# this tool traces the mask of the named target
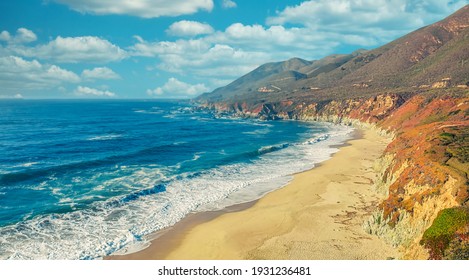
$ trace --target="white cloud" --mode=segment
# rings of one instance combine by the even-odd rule
[[[310,59],[328,54],[332,48],[336,46],[337,42],[323,41],[325,35],[308,32],[306,28],[292,28],[288,29],[281,26],[273,26],[266,28],[260,25],[244,25],[240,23],[235,23],[227,28],[224,32],[218,32],[196,39],[192,39],[171,41],[147,42],[140,37],[138,41],[129,51],[130,55],[138,56],[157,57],[160,61],[157,67],[162,70],[183,75],[194,75],[203,79],[215,77],[228,80],[238,77],[269,61],[277,61],[297,56]]]
[[[32,42],[37,40],[37,37],[35,33],[25,28],[19,28],[15,37],[16,41],[19,43],[27,43]]]
[[[21,44],[33,42],[37,40],[37,38],[36,34],[32,31],[25,28],[18,28],[15,35],[12,36],[9,32],[5,30],[0,33],[0,41],[4,41],[10,44]]]
[[[80,82],[80,77],[72,72],[61,68],[55,65],[44,65],[36,60],[28,61],[20,57],[12,56],[5,57],[0,57],[0,83],[3,85],[0,91],[5,90],[11,91],[12,90],[20,90],[43,89],[52,88],[60,85],[64,83],[76,83]]]
[[[120,77],[119,75],[109,68],[105,67],[97,67],[91,70],[87,69],[83,70],[82,74],[81,75],[84,79],[89,80],[93,80],[102,79],[106,80],[119,79]]]
[[[351,35],[359,45],[374,45],[386,42],[422,26],[440,19],[468,3],[467,0],[444,1],[438,0],[420,1],[404,0],[316,0],[314,1],[305,1],[295,6],[289,6],[278,12],[276,16],[267,19],[267,24],[272,25],[296,24],[305,27],[312,32],[320,32],[346,36]],[[345,43],[348,41],[340,41]]]
[[[192,97],[205,92],[209,90],[204,84],[197,84],[193,85],[180,81],[175,78],[170,78],[162,87],[158,87],[152,90],[150,89],[147,90],[147,94],[153,96],[161,96],[166,95],[172,97]]]
[[[33,46],[24,45],[37,40],[37,36],[30,30],[23,28],[19,28],[13,37],[7,30],[0,33],[0,41],[4,41],[8,43],[5,45],[0,44],[0,56],[12,55],[26,57],[30,57],[49,60],[61,63],[76,63],[81,62],[98,63],[102,63],[122,60],[128,56],[126,51],[108,41],[108,40],[93,36],[71,37],[63,37],[59,36],[45,44],[40,44]]]
[[[174,23],[168,28],[167,33],[171,35],[178,36],[193,36],[205,34],[210,34],[214,32],[214,30],[209,24],[197,22],[198,21],[188,21],[185,20],[177,22]]]
[[[237,7],[237,5],[234,1],[230,0],[222,0],[222,7],[225,8],[233,8]]]
[[[7,42],[11,40],[11,36],[9,32],[7,31],[2,31],[0,34],[0,41],[5,41]]]
[[[53,61],[75,63],[80,62],[101,63],[121,60],[127,57],[127,53],[119,47],[104,39],[92,36],[76,37],[64,37],[58,36],[55,40],[51,41],[47,44],[38,46],[33,48],[23,49],[23,55],[32,57],[36,57],[44,59],[48,59]]]
[[[280,49],[278,47],[286,47],[291,50],[300,50],[302,49],[310,51],[319,48],[314,44],[310,43],[323,39],[323,34],[310,33],[306,28],[288,28],[278,25],[270,26],[268,29],[258,24],[254,25],[245,25],[241,23],[236,23],[229,26],[219,40],[227,42],[231,44],[243,45],[245,47],[263,50]]]
[[[24,96],[22,94],[18,93],[17,94],[9,95],[0,95],[0,99],[24,99]]]
[[[132,37],[138,41],[136,42],[143,43],[144,42],[143,38],[141,36],[135,35]]]
[[[178,40],[174,42],[145,42],[139,43],[133,46],[133,55],[139,56],[158,57],[160,62],[156,67],[161,70],[182,75],[193,75],[198,77],[209,78],[213,77],[232,78],[237,77],[250,71],[259,65],[268,61],[273,58],[267,53],[256,51],[245,51],[242,49],[232,47],[226,44],[218,44],[210,42],[211,38],[205,38],[194,40]]]
[[[75,90],[75,94],[79,96],[86,96],[105,97],[114,97],[117,95],[116,94],[107,90],[100,90],[93,88],[86,87],[82,86],[78,86]]]
[[[64,4],[76,11],[83,13],[89,13],[101,15],[106,15],[111,14],[136,16],[146,18],[154,18],[164,16],[176,16],[196,13],[201,10],[210,11],[213,9],[213,0],[193,0],[189,1],[185,0],[117,0],[110,1],[94,0],[52,0],[58,3]]]
[[[131,55],[136,56],[143,56],[152,57],[160,55],[180,54],[181,55],[195,53],[199,54],[208,48],[211,45],[203,39],[199,39],[195,40],[192,39],[188,40],[178,40],[173,42],[169,41],[151,42],[144,41],[141,37],[138,38],[142,39],[138,43],[131,47]]]

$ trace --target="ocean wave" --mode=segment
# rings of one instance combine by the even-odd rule
[[[28,163],[24,163],[18,166],[22,167],[31,167],[31,166],[39,164],[39,162],[26,162]]]
[[[229,120],[233,123],[242,124],[247,124],[251,126],[268,127],[266,128],[273,127],[275,126],[271,124],[266,121],[258,120],[254,119],[254,120],[237,117],[228,117],[224,118],[218,118],[220,119],[224,119]]]
[[[192,161],[196,161],[200,159],[203,154],[205,154],[205,152],[198,152],[194,154],[192,159],[190,160]]]
[[[72,162],[68,162],[63,164],[57,165],[14,172],[0,174],[0,185],[9,185],[29,181],[36,181],[41,182],[51,177],[55,177],[66,173],[69,174],[75,171],[78,171],[92,169],[96,169],[102,166],[107,166],[115,162],[121,162],[132,159],[144,157],[149,153],[165,153],[176,148],[180,149],[188,142],[178,142],[180,143],[175,143],[156,145],[152,147],[126,153],[118,155],[114,155],[102,158]]]
[[[244,133],[242,134],[249,135],[264,135],[269,133],[270,131],[270,129],[268,128],[264,128],[260,129],[257,129],[253,131],[242,132]]]
[[[145,235],[172,225],[191,212],[213,210],[230,205],[255,199],[266,193],[282,186],[290,179],[292,174],[311,168],[316,164],[329,158],[337,149],[330,146],[346,141],[351,128],[341,127],[332,127],[328,137],[318,135],[306,145],[283,144],[263,147],[255,152],[263,157],[254,158],[250,161],[234,163],[196,172],[186,172],[173,177],[174,171],[165,171],[160,168],[144,168],[137,166],[127,166],[123,168],[117,168],[112,172],[124,172],[119,177],[107,180],[83,195],[82,199],[99,196],[101,191],[110,191],[117,186],[128,189],[127,193],[103,200],[95,201],[88,207],[65,213],[45,214],[11,225],[0,228],[0,259],[95,259],[116,252],[129,245],[145,243]],[[77,202],[61,198],[60,203],[64,204]],[[89,181],[97,181],[97,178],[90,177]]]
[[[5,185],[10,185],[19,183],[27,181],[41,181],[48,180],[52,177],[69,172],[75,170],[81,170],[85,168],[89,168],[91,166],[96,166],[104,164],[109,160],[103,159],[96,160],[84,161],[72,163],[68,163],[61,165],[22,171],[18,172],[13,172],[0,175],[0,184]]]
[[[148,114],[160,115],[165,113],[165,111],[163,110],[150,111],[148,110],[136,110],[133,112],[137,113]]]
[[[290,144],[288,143],[284,143],[282,144],[269,146],[261,147],[261,148],[257,150],[257,154],[262,155],[273,152],[283,149],[284,149],[290,146]]]
[[[100,141],[111,140],[121,138],[124,136],[120,134],[109,134],[107,135],[100,135],[87,138],[88,141]]]
[[[303,143],[308,145],[317,143],[321,141],[324,141],[330,138],[330,134],[326,133],[322,134],[320,134],[314,137]]]
[[[19,170],[23,170],[26,168],[32,167],[36,167],[36,169],[38,165],[41,165],[45,163],[43,162],[29,162],[19,163],[19,164],[7,162],[7,163],[2,165],[0,169],[0,177],[7,174],[13,173]]]
[[[114,199],[110,201],[106,204],[106,207],[115,207],[119,205],[123,205],[136,200],[142,197],[159,193],[166,191],[166,185],[164,184],[159,184],[149,188],[145,189],[136,191],[126,195],[117,199]]]
[[[178,115],[176,114],[166,114],[168,115],[164,115],[163,118],[172,119],[177,119],[178,117]]]

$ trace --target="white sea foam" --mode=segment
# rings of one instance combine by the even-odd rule
[[[68,213],[43,215],[0,229],[0,258],[7,259],[94,259],[113,253],[130,245],[137,246],[146,246],[145,235],[175,224],[190,212],[220,209],[227,206],[256,199],[268,192],[283,186],[291,179],[291,174],[312,168],[316,164],[328,159],[337,149],[330,146],[342,143],[349,138],[352,128],[340,126],[331,126],[328,133],[301,144],[287,146],[269,153],[265,153],[252,163],[238,163],[206,170],[196,174],[192,173],[181,174],[176,177],[168,177],[166,172],[158,168],[145,168],[129,166],[124,170],[130,175],[106,181],[96,188],[107,189],[116,185],[137,191],[136,197],[123,196],[93,203],[92,207]],[[161,181],[165,182],[165,192],[152,191]],[[142,185],[148,192],[142,192]],[[93,199],[85,195],[84,198]]]
[[[165,112],[165,110],[163,110],[157,107],[153,107],[149,110],[139,109],[135,109],[134,111],[135,113],[148,114],[158,114],[156,115],[164,114]]]
[[[199,153],[195,153],[192,160],[190,161],[196,161],[201,158],[202,155],[206,153],[204,152],[197,152]]]
[[[17,164],[19,165],[14,165],[8,168],[13,168],[11,169],[22,167],[20,168],[28,167],[32,167],[32,166],[40,164],[40,162],[24,162],[26,163]],[[9,171],[5,171],[6,174]],[[2,171],[1,173],[3,173]]]
[[[270,131],[270,129],[268,128],[263,128],[261,129],[257,129],[253,131],[243,132],[243,134],[250,135],[264,135],[269,133]]]
[[[123,135],[119,134],[107,134],[105,135],[101,135],[90,137],[86,140],[91,141],[102,141],[115,139],[123,137]]]
[[[179,119],[181,117],[180,114],[172,112],[169,114],[167,114],[163,116],[163,118],[172,119]]]
[[[30,167],[39,163],[40,162],[28,162],[21,165],[23,167]]]
[[[58,204],[65,204],[73,206],[77,204],[75,203],[74,203],[73,199],[68,197],[64,198],[60,198]]]

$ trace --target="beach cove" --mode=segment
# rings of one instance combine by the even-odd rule
[[[392,259],[399,258],[399,252],[375,236],[365,233],[362,227],[363,221],[367,219],[372,211],[376,209],[379,197],[372,187],[378,176],[373,167],[374,161],[380,157],[391,138],[380,135],[372,129],[358,131],[355,138],[349,141],[330,159],[313,169],[294,175],[294,179],[286,186],[270,193],[255,202],[232,207],[221,211],[200,213],[189,216],[173,227],[157,234],[156,238],[148,248],[132,254],[108,257],[112,259],[264,259]]]

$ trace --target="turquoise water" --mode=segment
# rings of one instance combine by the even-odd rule
[[[285,184],[293,173],[308,169],[328,158],[336,149],[329,146],[345,142],[350,132],[350,128],[310,122],[276,121],[269,122],[243,119],[217,118],[209,112],[195,110],[191,105],[178,102],[146,101],[5,101],[0,101],[0,259],[96,259],[115,252],[125,247],[145,244],[144,236],[175,223],[191,212],[217,209],[232,204],[252,200]]]

